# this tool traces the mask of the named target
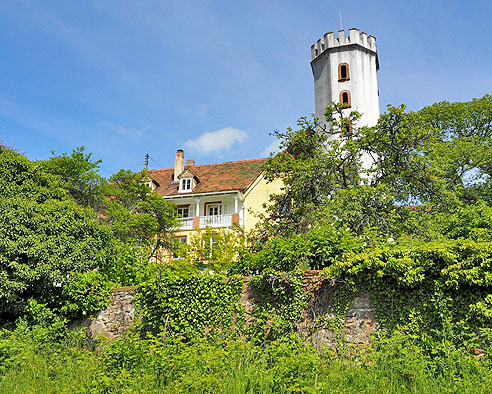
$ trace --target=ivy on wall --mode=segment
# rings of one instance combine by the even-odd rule
[[[253,312],[253,322],[247,329],[247,333],[253,340],[261,342],[275,340],[283,336],[287,336],[295,330],[296,324],[300,319],[303,310],[307,304],[307,298],[303,290],[303,280],[304,276],[302,271],[296,270],[287,273],[283,273],[278,271],[272,271],[253,277],[250,282],[250,286],[259,300]]]
[[[180,275],[164,271],[153,279],[137,287],[137,303],[141,319],[138,328],[142,333],[149,332],[155,334],[162,332],[184,336],[189,338],[227,331],[233,327],[237,333],[243,334],[256,341],[262,342],[274,340],[283,336],[287,336],[294,331],[303,311],[307,304],[307,298],[303,290],[303,271],[295,271],[284,273],[273,271],[253,277],[249,283],[257,302],[252,313],[252,323],[246,328],[244,306],[239,302],[243,281],[242,275],[226,278],[219,275],[207,274]]]
[[[399,243],[390,243],[359,253],[346,253],[336,263],[324,269],[324,276],[341,278],[351,283],[357,288],[369,292],[376,307],[377,318],[382,327],[391,330],[403,327],[421,337],[429,335],[439,339],[452,336],[454,341],[478,346],[485,340],[490,341],[492,324],[492,243],[467,240],[451,240],[439,242],[424,242],[409,240]]]
[[[425,242],[402,238],[400,241],[379,243],[370,248],[353,247],[354,243],[347,242],[348,250],[335,256],[330,248],[332,263],[324,269],[323,276],[343,283],[334,289],[331,309],[322,316],[313,316],[314,328],[324,328],[342,332],[347,309],[357,293],[369,293],[374,304],[379,325],[390,332],[401,329],[421,340],[426,337],[443,340],[451,338],[456,343],[464,343],[471,347],[483,347],[492,337],[492,243],[467,240],[449,240],[438,242]],[[257,342],[271,341],[288,335],[298,330],[297,324],[309,313],[309,300],[312,294],[303,286],[304,272],[299,269],[287,271],[266,268],[250,280],[249,285],[255,296],[255,304],[246,328],[244,306],[240,304],[242,276],[227,279],[215,274],[178,274],[165,270],[139,287],[138,296],[142,319],[140,326],[142,331],[175,333],[184,336],[208,334],[233,327],[242,334]]]
[[[144,283],[137,288],[137,304],[142,318],[138,328],[143,332],[160,333],[163,329],[166,333],[182,335],[186,337],[192,337],[198,335],[206,335],[217,331],[230,329],[235,321],[237,326],[244,324],[244,309],[239,302],[242,284],[242,277],[224,278],[220,275],[210,274],[200,274],[180,275],[164,270],[152,279]]]

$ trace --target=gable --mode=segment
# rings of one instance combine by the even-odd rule
[[[186,178],[193,178],[195,177],[193,173],[188,169],[185,169],[178,177],[179,179]]]

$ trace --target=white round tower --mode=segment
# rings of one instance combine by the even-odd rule
[[[379,96],[377,78],[377,73],[379,66],[375,37],[364,32],[360,33],[359,29],[351,28],[347,38],[343,29],[338,32],[338,38],[335,37],[333,32],[327,33],[311,47],[312,55],[311,65],[314,77],[315,95],[315,115],[319,120],[324,122],[324,116],[325,108],[335,103],[346,103],[349,107],[343,110],[345,117],[354,110],[362,114],[359,125],[375,126],[379,116]]]

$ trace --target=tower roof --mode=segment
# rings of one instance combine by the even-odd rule
[[[349,31],[349,36],[346,36],[344,30],[338,30],[338,39],[333,32],[328,32],[314,44],[311,47],[312,62],[323,53],[328,50],[341,47],[355,45],[360,47],[375,54],[376,57],[377,69],[379,69],[379,64],[377,55],[376,40],[375,36],[372,35],[368,36],[366,32],[361,32],[356,28],[351,28]]]

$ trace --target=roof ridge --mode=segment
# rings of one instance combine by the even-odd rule
[[[268,159],[266,158],[257,158],[255,159],[248,159],[218,163],[202,164],[198,164],[187,166],[185,164],[185,169],[191,168],[194,167],[199,167],[212,166],[223,165],[239,163],[251,162],[258,161],[263,161]],[[169,167],[165,168],[150,169],[147,171],[155,171],[170,170],[175,168],[173,167]]]
[[[220,165],[225,164],[240,163],[245,162],[260,161],[268,159],[266,158],[258,158],[254,159],[247,159],[234,161],[230,161],[226,162],[218,163],[202,164],[202,166],[213,165]]]

